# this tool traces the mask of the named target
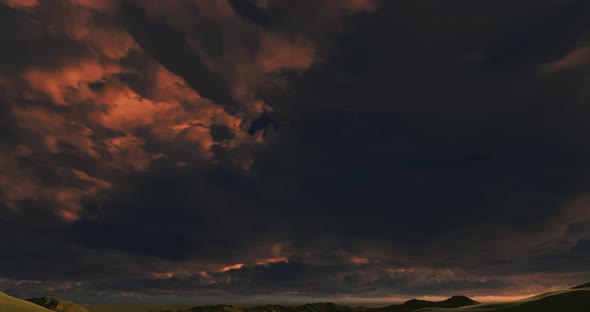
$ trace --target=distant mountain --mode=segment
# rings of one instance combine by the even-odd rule
[[[1,292],[0,293],[0,311],[3,312],[51,312],[47,309],[33,303],[27,301],[12,297]]]
[[[385,307],[369,309],[369,312],[409,312],[414,311],[425,308],[430,308],[434,307],[439,308],[456,308],[473,305],[479,304],[479,302],[473,300],[467,297],[463,296],[454,296],[443,301],[430,301],[414,299],[407,301],[400,305],[390,305]]]
[[[69,301],[53,297],[43,296],[45,297],[25,299],[28,301],[53,311],[62,312],[89,312],[87,309]]]

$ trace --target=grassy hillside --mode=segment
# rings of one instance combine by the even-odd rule
[[[45,297],[26,299],[26,300],[38,305],[46,308],[53,311],[62,312],[89,312],[87,309],[76,304],[59,298],[45,296]]]
[[[3,312],[51,312],[47,309],[33,303],[23,300],[12,297],[0,292],[0,311]]]

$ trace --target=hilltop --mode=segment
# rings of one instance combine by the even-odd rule
[[[392,305],[384,307],[379,308],[367,309],[371,312],[409,312],[419,310],[419,309],[435,307],[440,308],[457,308],[467,306],[476,305],[480,303],[464,296],[454,296],[443,301],[430,301],[415,299],[409,300],[404,303],[400,305]]]
[[[33,303],[6,295],[5,293],[0,292],[0,311],[3,312],[51,312],[47,309]]]
[[[241,312],[242,310],[241,308],[231,305],[207,305],[203,306],[199,306],[188,309],[187,312]]]
[[[253,307],[245,308],[244,307],[244,312],[292,312],[294,309],[292,307],[288,307],[283,305],[261,305]]]
[[[355,312],[355,309],[350,307],[336,304],[328,302],[326,303],[319,302],[321,303],[312,303],[299,306],[295,308],[295,312]]]
[[[571,288],[574,289],[579,289],[586,288],[590,288],[590,282],[583,284],[582,284]]]
[[[53,311],[60,312],[90,312],[86,309],[72,302],[57,298],[54,297],[44,296],[45,297],[25,299],[28,301],[48,309]]]

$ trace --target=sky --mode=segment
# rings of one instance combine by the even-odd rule
[[[429,298],[466,295],[478,298],[504,298],[529,295],[590,281],[590,55],[590,1],[582,0],[185,0],[0,0],[0,290],[19,297],[54,295],[85,302],[292,302],[329,301],[388,302],[416,297]]]

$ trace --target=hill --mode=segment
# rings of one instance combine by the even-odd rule
[[[359,307],[355,308],[328,302],[311,303],[298,306],[270,305],[262,305],[240,309],[234,306],[228,305],[199,306],[186,310],[186,312],[409,312],[428,307],[447,307],[451,308],[477,304],[477,302],[467,297],[461,296],[455,296],[446,300],[435,302],[414,299],[408,301],[401,305],[391,305],[386,307],[376,308],[369,308]],[[172,312],[170,311],[160,311],[163,312]]]
[[[414,299],[407,301],[400,305],[390,305],[385,307],[369,309],[369,312],[409,312],[414,311],[425,308],[429,308],[433,307],[440,308],[457,308],[467,306],[476,305],[480,303],[464,296],[454,296],[443,301],[430,301]]]
[[[45,296],[44,297],[27,299],[25,300],[53,311],[62,312],[89,312],[87,309],[69,301],[53,297]]]
[[[199,306],[186,310],[186,312],[357,312],[356,309],[346,306],[329,303],[319,302],[321,303],[312,303],[299,306],[269,305],[262,305],[251,307],[241,308],[230,305],[213,305]]]
[[[0,293],[0,311],[5,312],[51,312],[47,309],[33,303],[27,301],[12,297],[1,292]]]
[[[550,292],[513,302],[490,304],[481,304],[467,297],[461,296],[455,296],[442,301],[429,301],[414,299],[407,301],[403,304],[374,308],[359,307],[355,308],[331,303],[313,303],[296,306],[272,305],[262,305],[251,307],[241,307],[230,305],[212,305],[198,306],[183,310],[178,309],[170,310],[171,306],[165,307],[169,310],[158,309],[156,305],[109,305],[108,309],[98,309],[95,311],[103,311],[107,312],[122,311],[126,312],[135,311],[197,312],[556,312],[560,311],[569,312],[590,312],[590,283],[585,283],[566,290]],[[29,299],[31,302],[15,298],[0,292],[0,312],[47,312],[51,311],[70,312],[90,312],[84,308],[67,301],[51,297]]]
[[[294,309],[291,307],[289,307],[281,305],[261,305],[253,307],[245,308],[244,307],[244,312],[294,312]]]
[[[350,307],[336,304],[332,303],[323,303],[312,303],[299,306],[295,308],[295,312],[355,312],[355,309]]]
[[[496,304],[484,304],[460,308],[429,308],[417,310],[420,312],[510,312],[556,312],[560,311],[569,312],[586,312],[590,311],[590,288],[577,288],[566,290],[551,292],[512,302]]]
[[[573,287],[571,288],[573,289],[579,289],[586,288],[590,288],[590,282],[588,283],[583,284]]]
[[[240,312],[243,310],[242,309],[236,306],[230,305],[206,305],[204,306],[199,306],[188,309],[187,312]]]

